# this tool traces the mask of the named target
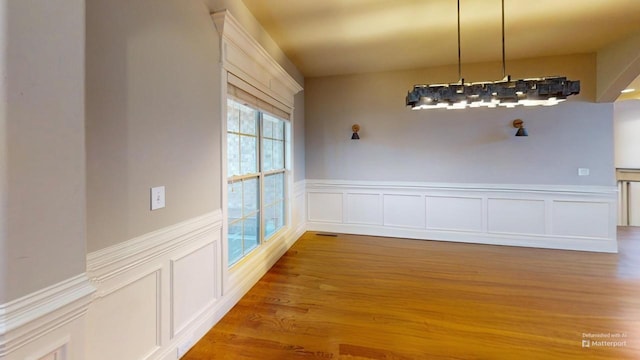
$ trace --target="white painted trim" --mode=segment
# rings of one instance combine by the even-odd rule
[[[222,178],[227,179],[226,126],[227,81],[237,78],[252,88],[245,87],[244,90],[270,103],[274,106],[283,105],[289,109],[290,134],[287,154],[289,162],[287,166],[287,184],[285,188],[287,205],[287,229],[281,232],[292,236],[291,227],[295,226],[293,222],[293,213],[296,209],[294,204],[296,197],[292,193],[293,178],[295,171],[293,167],[294,157],[291,151],[294,146],[293,131],[294,121],[294,97],[302,88],[243,27],[226,9],[211,16],[221,40],[220,51],[221,78],[224,80],[221,85],[221,97],[222,101],[221,114],[223,120],[221,126],[223,135],[221,156],[222,162]],[[221,260],[222,264],[221,279],[221,296],[224,300],[228,295],[235,296],[237,284],[231,277],[232,270],[228,268],[227,209],[227,182],[223,181],[221,194],[223,213],[221,244]],[[277,242],[278,235],[255,250],[247,257],[269,259],[277,253],[271,253],[268,249],[274,246],[267,244]],[[244,259],[233,266],[234,269],[241,268],[241,263],[249,261]],[[294,233],[299,233],[301,229],[296,229]],[[272,103],[273,99],[280,104]],[[260,268],[265,266],[261,263]]]
[[[413,239],[418,240],[427,240],[456,242],[474,244],[499,245],[510,246],[585,251],[617,253],[617,244],[613,241],[592,238],[564,237],[559,236],[552,238],[540,236],[500,233],[480,233],[457,231],[444,231],[386,227],[380,226],[367,226],[352,224],[320,224],[310,223],[307,231],[351,234]]]
[[[292,212],[295,212],[297,216],[292,216],[292,221],[292,225],[295,226],[293,238],[297,239],[301,237],[306,231],[306,198],[305,194],[306,188],[306,180],[300,180],[294,183],[293,188],[293,200],[294,201],[290,202],[292,208]],[[293,222],[297,217],[298,223]]]
[[[149,349],[148,353],[141,355],[144,360],[176,360],[178,347],[191,347],[215,325],[294,243],[305,232],[304,224],[293,223],[279,232],[231,269],[226,268],[221,250],[223,222],[222,212],[218,210],[130,240],[88,255],[91,278],[96,280],[97,291],[91,306],[101,306],[101,300],[135,283],[135,281],[155,273],[158,280],[154,299],[147,298],[148,301],[157,301],[159,311],[156,320],[144,327],[149,333],[158,330],[158,346]],[[176,278],[171,275],[176,259],[181,259],[210,245],[214,246],[215,274],[205,274],[200,278],[192,281],[215,281],[215,295],[205,305],[196,309],[189,309],[185,322],[180,324],[173,323],[174,317],[175,295],[174,290]],[[293,186],[293,211],[300,211],[295,200],[303,200],[305,192],[304,182],[296,182]],[[88,326],[96,328],[102,326],[100,317],[90,316]],[[227,292],[221,293],[222,275],[229,271]],[[138,296],[152,296],[148,291]],[[91,358],[91,349],[87,349],[88,358]],[[101,319],[107,323],[111,319]]]
[[[221,37],[221,61],[225,69],[234,74],[259,90],[293,109],[294,105],[293,96],[303,89],[269,54],[242,26],[227,10],[212,14],[212,18],[216,28]]]
[[[222,271],[220,253],[221,232],[223,220],[221,210],[217,210],[158,230],[87,255],[87,264],[90,276],[96,286],[97,290],[89,310],[102,305],[101,299],[111,296],[122,296],[120,291],[135,285],[139,280],[155,274],[156,282],[154,294],[140,292],[137,296],[154,296],[146,301],[156,302],[157,312],[153,321],[147,324],[139,323],[147,330],[147,334],[155,333],[156,343],[142,358],[146,360],[177,359],[177,348],[185,343],[191,346],[213,326],[215,317],[221,318],[217,311],[220,294],[220,275]],[[214,294],[202,308],[193,309],[179,329],[173,321],[175,303],[174,288],[176,280],[173,276],[175,261],[204,248],[212,246],[214,262],[213,273],[208,273],[193,281],[214,281]],[[110,319],[99,318],[97,311],[94,316],[89,316],[89,327],[104,328],[103,321],[113,326]],[[87,348],[87,358],[96,357],[91,348]],[[97,339],[89,337],[86,341],[90,344]]]
[[[600,195],[607,194],[617,194],[618,191],[616,186],[593,186],[573,185],[505,184],[456,183],[446,183],[391,181],[360,181],[338,180],[321,180],[307,179],[306,184],[307,188],[316,189],[331,188],[368,189],[385,189],[385,191],[393,190],[412,191],[438,190],[442,191],[453,190],[479,191],[484,192],[490,191],[494,192],[545,193],[588,194]],[[470,193],[468,196],[474,197]]]
[[[195,247],[191,248],[186,251],[180,252],[169,259],[170,263],[170,280],[171,284],[170,289],[170,337],[172,338],[181,336],[185,330],[189,328],[188,324],[192,324],[206,312],[213,307],[215,302],[219,300],[219,283],[217,277],[211,280],[214,284],[214,297],[207,303],[205,307],[195,312],[187,322],[187,325],[177,328],[175,321],[175,290],[174,282],[176,261],[177,262],[201,250],[212,246],[214,251],[213,258],[219,260],[218,250],[215,246],[214,242],[207,242]]]
[[[161,255],[172,251],[198,239],[202,235],[221,225],[222,221],[222,213],[220,209],[212,212],[141,236],[104,249],[93,252],[87,255],[87,268],[92,280],[96,282],[103,282],[131,268],[144,264]]]
[[[82,316],[86,313],[91,297],[95,290],[85,273],[73,277],[5,304],[0,305],[0,357],[4,356],[48,333],[53,331]]]
[[[51,354],[56,352],[67,352],[67,347],[72,339],[68,335],[56,341],[41,349],[39,349],[37,353],[33,354],[24,360],[42,360],[43,357]],[[55,360],[62,360],[67,358],[61,358],[56,357]],[[63,353],[62,357],[67,355]]]
[[[481,184],[471,184],[322,180],[306,180],[307,207],[306,226],[308,231],[322,231],[381,236],[488,244],[606,252],[617,252],[616,230],[617,188],[612,186]],[[480,219],[482,225],[476,230],[470,230],[463,227],[443,229],[429,226],[429,220],[423,223],[422,214],[417,217],[415,212],[405,214],[411,223],[393,225],[385,219],[385,210],[399,220],[406,209],[396,206],[387,210],[382,200],[381,210],[383,214],[383,224],[363,224],[350,221],[349,207],[346,200],[349,195],[362,193],[383,196],[414,196],[426,201],[430,198],[466,198],[481,199],[482,205],[474,208],[476,219]],[[493,200],[512,200],[516,203],[525,204],[532,201],[542,202],[544,206],[529,210],[537,217],[517,219],[524,221],[539,219],[534,222],[511,229],[511,214],[503,207],[501,213],[506,214],[505,219],[497,218],[489,204]],[[554,217],[554,211],[567,202],[576,205],[576,210],[565,217]],[[588,222],[584,232],[579,228],[582,224],[579,214],[586,213],[596,219],[597,226]],[[447,216],[447,221],[455,218],[456,214],[446,207],[434,210]],[[313,214],[332,214],[325,219],[309,217]],[[503,225],[496,228],[489,228],[490,218],[493,224]],[[342,196],[342,208],[335,197]],[[599,215],[606,212],[606,220]],[[326,201],[322,200],[324,195],[328,196]],[[312,212],[316,208],[324,211]],[[510,202],[504,202],[509,207]]]

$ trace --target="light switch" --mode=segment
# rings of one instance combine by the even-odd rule
[[[160,187],[155,187],[151,188],[151,210],[155,210],[160,209],[165,207],[165,186],[158,186]]]
[[[590,174],[590,169],[588,168],[578,168],[578,175],[581,176],[589,176]]]

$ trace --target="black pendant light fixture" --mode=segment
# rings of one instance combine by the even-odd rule
[[[505,44],[504,0],[502,0],[502,67],[504,79],[497,81],[480,82],[465,84],[461,74],[460,23],[460,0],[457,1],[458,9],[457,15],[458,21],[458,74],[460,79],[457,83],[445,84],[429,84],[415,85],[406,98],[406,105],[415,110],[444,108],[449,109],[459,109],[479,107],[515,107],[519,105],[530,106],[542,105],[547,106],[555,105],[565,100],[568,96],[579,94],[580,90],[580,81],[567,80],[566,77],[551,77],[511,80],[510,76],[506,75]]]

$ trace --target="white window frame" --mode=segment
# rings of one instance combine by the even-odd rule
[[[228,192],[229,184],[242,183],[246,180],[251,179],[257,179],[258,183],[258,208],[254,213],[258,213],[258,245],[247,252],[244,248],[245,244],[243,240],[243,248],[242,255],[239,259],[232,263],[230,258],[227,266],[232,267],[241,262],[254,251],[271,239],[275,238],[290,227],[291,216],[290,215],[291,205],[288,200],[292,197],[287,195],[290,187],[289,180],[291,174],[289,161],[290,147],[291,130],[292,128],[290,121],[275,115],[269,114],[259,108],[250,105],[243,102],[239,99],[228,95],[225,104],[230,100],[245,106],[251,107],[256,113],[256,134],[255,136],[257,144],[256,151],[256,172],[246,174],[229,176],[227,173],[226,182],[226,187]],[[264,170],[264,162],[263,155],[265,154],[264,145],[264,115],[266,114],[282,122],[283,128],[283,137],[282,141],[283,153],[283,168]],[[265,185],[266,177],[276,174],[283,174],[284,188],[284,195],[282,199],[269,204],[265,203]],[[283,201],[283,225],[268,236],[266,236],[266,207],[277,203]],[[228,134],[236,134],[242,136],[254,136],[251,134],[242,133],[241,129],[236,132],[230,131],[226,128],[224,139],[224,149],[226,149]],[[241,221],[248,217],[244,215],[234,222]],[[228,218],[228,210],[227,213],[227,230],[231,224]],[[229,256],[230,245],[227,241],[227,256]],[[280,140],[273,138],[266,138],[273,140]]]
[[[225,296],[232,292],[249,290],[244,286],[250,286],[267,263],[274,261],[276,253],[281,251],[279,238],[270,241],[229,269],[228,263],[227,234],[228,229],[227,218],[227,206],[226,131],[227,121],[226,104],[228,83],[238,86],[237,79],[250,87],[242,89],[257,95],[267,95],[267,102],[281,109],[287,110],[290,130],[288,135],[286,160],[289,165],[294,164],[292,131],[294,124],[293,114],[294,104],[294,96],[303,89],[241,25],[228,11],[213,13],[212,18],[220,38],[220,58],[221,108],[222,130],[220,136],[222,144],[221,149],[221,162],[222,172],[221,177],[222,223],[221,240],[217,249],[222,255],[222,267],[220,296]],[[289,206],[286,223],[291,224],[291,204],[295,169],[290,167],[285,192],[285,201]]]

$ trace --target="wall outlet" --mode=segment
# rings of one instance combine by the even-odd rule
[[[151,210],[155,210],[160,209],[165,207],[165,187],[163,186],[158,186],[160,187],[155,187],[151,188]]]
[[[589,176],[590,174],[590,169],[588,168],[578,168],[578,176]]]

